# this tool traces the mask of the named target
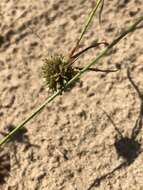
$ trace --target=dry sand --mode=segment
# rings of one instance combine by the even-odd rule
[[[115,146],[115,141],[120,137],[110,120],[102,109],[106,111],[122,133],[122,135],[130,138],[138,118],[140,119],[136,126],[141,126],[142,115],[139,116],[141,110],[142,102],[132,84],[127,76],[127,66],[130,66],[130,75],[142,94],[143,92],[143,30],[141,29],[129,35],[114,48],[111,55],[104,58],[97,65],[98,68],[106,69],[108,68],[113,69],[120,65],[122,70],[114,73],[104,73],[88,72],[81,77],[82,82],[77,84],[70,92],[67,92],[57,98],[45,108],[43,112],[26,125],[27,131],[19,140],[5,146],[10,152],[10,162],[11,166],[10,175],[1,187],[2,190],[114,190],[143,190],[143,155],[142,151],[143,137],[143,128],[140,129],[136,139],[141,145],[134,160],[128,165],[123,165],[124,159],[117,152]],[[39,1],[29,0],[0,0],[0,7],[1,11],[0,20],[0,124],[0,132],[7,131],[7,126],[11,124],[15,125],[27,117],[28,113],[34,109],[45,100],[49,93],[44,86],[40,70],[43,63],[42,58],[48,55],[49,52],[59,52],[67,54],[73,46],[80,32],[85,19],[88,14],[95,3],[95,0],[70,0],[43,0]],[[82,47],[89,45],[92,41],[97,39],[102,40],[106,39],[109,42],[126,26],[143,13],[143,0],[105,0],[105,4],[102,19],[102,25],[99,26],[97,15],[94,21],[82,43]],[[91,61],[101,49],[89,51],[77,61],[76,65],[85,65]],[[32,33],[29,26],[40,36],[41,41]],[[19,19],[15,20],[24,11],[23,16]],[[132,154],[134,155],[133,147],[131,147]]]

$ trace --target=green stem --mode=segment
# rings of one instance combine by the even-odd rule
[[[137,19],[135,23],[129,27],[129,28],[119,35],[119,37],[115,38],[108,47],[107,47],[99,54],[97,56],[93,61],[86,66],[80,71],[67,83],[66,88],[72,83],[75,81],[85,72],[92,66],[97,63],[99,59],[100,59],[107,54],[109,50],[113,47],[123,38],[129,33],[134,31],[135,30],[137,25],[142,21],[143,21],[143,16],[138,19]],[[60,91],[55,92],[52,96],[46,99],[42,105],[41,105],[33,112],[23,121],[13,130],[6,136],[0,141],[0,146],[7,142],[13,135],[27,123],[35,116],[41,111],[45,108],[46,105],[54,99],[60,94],[62,90],[58,90]]]
[[[43,110],[45,106],[49,103],[57,96],[62,92],[60,90],[58,91],[44,101],[43,104],[42,104],[34,111],[24,120],[15,128],[7,135],[0,141],[0,146],[5,143],[19,130],[24,127],[25,124],[27,123],[35,116],[41,111]]]
[[[99,54],[97,56],[95,59],[96,60],[94,60],[86,66],[80,71],[68,82],[66,86],[68,86],[76,80],[82,75],[82,73],[86,72],[90,67],[97,63],[99,59],[100,59],[107,54],[110,49],[114,46],[123,38],[129,33],[134,31],[135,30],[137,25],[142,21],[143,21],[143,16],[141,17],[140,18],[136,20],[137,21],[126,30],[119,35],[119,37],[115,38],[108,47],[107,47]]]
[[[91,12],[87,19],[87,21],[86,21],[84,26],[81,32],[80,36],[77,41],[75,46],[72,50],[69,56],[71,59],[72,56],[78,48],[81,41],[86,32],[88,27],[92,20],[100,4],[103,0],[97,0],[97,2],[94,8]]]
[[[78,45],[80,43],[83,37],[86,32],[88,27],[92,20],[100,4],[103,0],[97,0],[96,6],[95,7],[90,14],[88,18],[86,23],[85,24],[85,25],[82,31],[78,41]]]

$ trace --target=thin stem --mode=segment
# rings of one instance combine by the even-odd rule
[[[118,69],[113,69],[115,70],[111,69],[113,70],[109,69],[106,69],[102,70],[104,69],[93,68],[89,68],[88,71],[101,72],[109,73],[110,72],[116,72],[120,70]],[[82,67],[74,67],[77,69],[82,70],[84,68]]]
[[[95,7],[92,12],[91,12],[89,17],[88,18],[86,23],[82,31],[78,41],[78,45],[80,43],[83,37],[86,32],[88,27],[92,20],[99,6],[102,1],[103,0],[98,0]]]
[[[87,65],[80,71],[68,82],[66,86],[68,86],[76,80],[85,72],[92,66],[97,63],[100,59],[106,55],[110,49],[114,47],[117,43],[129,33],[134,32],[132,31],[136,30],[136,26],[142,21],[143,21],[143,16],[141,17],[139,17],[139,20],[138,18],[134,24],[133,24],[126,30],[119,35],[119,37],[115,38],[108,47],[107,47],[99,54],[97,56],[92,62]]]
[[[77,58],[85,52],[90,49],[93,48],[97,47],[103,44],[103,45],[107,46],[109,44],[106,42],[94,42],[94,43],[80,51],[80,52],[77,53],[72,56],[73,59]]]
[[[88,17],[86,22],[80,35],[80,36],[77,41],[75,46],[72,50],[69,56],[69,60],[70,58],[71,60],[72,56],[78,48],[81,41],[86,32],[88,27],[92,20],[100,4],[103,0],[97,0],[97,2],[94,9],[93,9]]]
[[[34,111],[24,120],[16,127],[7,135],[0,141],[0,146],[8,141],[12,136],[16,134],[16,132],[20,130],[20,129],[24,127],[25,124],[29,122],[32,118],[42,111],[49,102],[50,102],[57,96],[62,92],[60,90],[58,91],[44,101],[43,104],[42,104]]]
[[[124,138],[122,134],[118,128],[117,126],[116,128],[116,125],[110,116],[104,109],[100,108],[105,114],[110,121],[114,128],[117,132],[121,139],[122,138],[123,139]]]
[[[108,47],[107,47],[99,54],[97,56],[93,61],[86,66],[80,71],[66,84],[65,88],[66,88],[74,82],[85,72],[92,66],[97,63],[100,59],[106,55],[109,50],[113,47],[123,38],[129,33],[134,31],[135,29],[136,31],[136,27],[142,20],[143,22],[143,16],[138,19],[137,19],[135,23],[130,26],[129,28],[119,35],[119,37],[115,38]],[[0,141],[0,146],[7,142],[19,129],[23,128],[25,124],[27,124],[30,120],[44,109],[46,105],[58,96],[63,90],[60,90],[56,92],[50,97],[45,100],[42,105],[41,105],[33,112],[23,121],[13,130],[6,136]]]
[[[106,46],[109,45],[107,42],[101,42],[97,43],[99,42],[94,42],[94,43],[87,47],[77,53],[73,55],[72,56],[69,64],[70,66],[74,63],[76,62],[74,61],[77,61],[79,57],[80,56],[87,51],[92,48],[95,48],[101,45],[102,44]]]

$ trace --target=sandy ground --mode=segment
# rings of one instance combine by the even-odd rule
[[[5,182],[0,186],[1,190],[103,190],[143,190],[143,155],[142,150],[143,146],[142,111],[142,100],[132,84],[133,81],[143,95],[143,30],[141,29],[129,35],[116,46],[111,54],[98,63],[97,67],[104,69],[113,69],[117,66],[121,66],[121,70],[114,73],[89,72],[83,75],[80,82],[69,92],[67,92],[57,98],[45,108],[43,112],[26,125],[26,130],[10,143],[6,145],[4,149],[8,149],[10,156],[6,157],[10,163],[10,168],[7,163],[2,166],[3,160],[0,159],[1,167],[8,166],[6,171],[9,171],[9,176],[5,178]],[[49,94],[44,85],[40,70],[43,63],[42,59],[52,52],[68,53],[74,45],[79,34],[86,17],[95,3],[95,0],[85,1],[87,0],[43,0],[39,1],[29,0],[0,0],[0,14],[0,122],[0,132],[8,132],[8,126],[19,124],[33,110],[46,99]],[[82,47],[89,45],[92,41],[97,39],[102,40],[106,39],[109,42],[126,26],[143,13],[143,0],[105,0],[105,4],[102,19],[102,25],[99,26],[97,15],[82,43]],[[89,51],[76,62],[77,65],[85,65],[91,61],[102,48]],[[125,152],[126,156],[131,162],[127,165],[124,158],[119,155]],[[30,31],[30,27],[40,36],[41,41]],[[116,125],[122,134],[122,140],[113,123]],[[131,141],[131,146],[126,146],[126,140]],[[127,75],[127,66],[130,67],[130,76]],[[21,18],[15,19],[24,12]],[[127,149],[127,153],[123,150]]]

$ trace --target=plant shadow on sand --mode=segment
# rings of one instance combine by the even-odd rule
[[[8,143],[8,146],[4,147],[0,149],[0,187],[6,182],[5,178],[6,178],[10,175],[11,167],[11,152],[15,158],[16,163],[19,167],[20,165],[20,164],[17,157],[17,152],[18,152],[17,148],[17,144],[24,144],[24,151],[25,151],[30,147],[32,146],[38,148],[40,147],[37,145],[31,144],[28,135],[25,133],[27,133],[27,129],[26,128],[22,128],[22,129],[18,131]],[[0,134],[4,135],[8,135],[6,134],[10,132],[16,127],[12,124],[10,124],[6,126],[4,132],[1,132],[0,130]]]
[[[8,150],[6,149],[0,148],[0,189],[2,185],[6,182],[5,177],[6,179],[9,175],[11,169],[10,160],[10,154]]]
[[[131,77],[129,67],[127,70],[127,76],[130,82],[136,91],[140,100],[141,101],[140,106],[139,114],[137,118],[130,137],[124,136],[122,134],[116,126],[114,122],[110,116],[109,117],[108,113],[103,110],[106,115],[114,127],[117,132],[118,136],[115,140],[114,146],[116,150],[118,156],[123,158],[124,160],[121,164],[116,167],[111,171],[101,176],[96,178],[89,186],[86,190],[90,190],[94,187],[98,187],[102,181],[104,181],[106,178],[107,177],[113,174],[114,174],[114,172],[130,165],[131,164],[132,164],[142,151],[141,149],[141,145],[138,141],[137,139],[136,139],[142,128],[143,116],[143,93],[141,93],[138,87],[135,83]]]
[[[29,139],[29,137],[27,133],[27,129],[26,128],[22,128],[18,131],[17,131],[11,139],[11,140],[8,141],[8,142],[10,145],[11,146],[15,147],[14,149],[16,150],[18,148],[16,148],[16,144],[24,144],[24,151],[26,151],[29,147],[33,146],[31,147],[35,147],[39,148],[39,146],[31,143]],[[10,124],[5,127],[6,128],[4,132],[1,132],[0,130],[0,134],[4,135],[5,136],[11,132],[13,129],[14,131],[15,126],[12,124]]]

